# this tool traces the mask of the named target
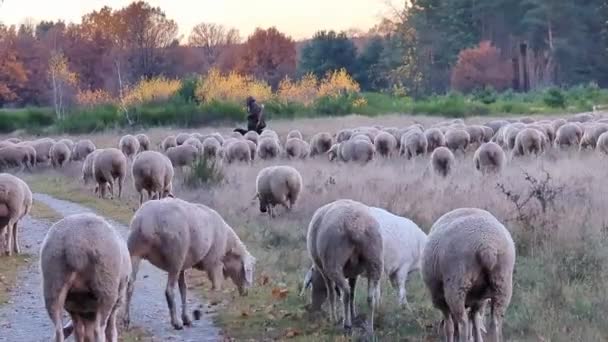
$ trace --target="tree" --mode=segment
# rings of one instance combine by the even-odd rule
[[[13,44],[15,37],[15,32],[8,29],[0,24],[0,108],[7,103],[19,101],[20,100],[19,95],[20,90],[25,84],[27,80],[27,74],[22,62],[18,57]]]
[[[265,30],[258,28],[247,40],[241,48],[236,67],[237,71],[246,74],[252,75],[257,78],[267,81],[275,90],[279,83],[284,77],[295,74],[296,64],[296,52],[295,43],[291,38],[280,32],[274,27]]]
[[[51,55],[49,62],[49,76],[51,81],[53,97],[53,103],[56,115],[58,119],[63,119],[65,114],[65,101],[66,94],[70,87],[75,85],[77,81],[77,75],[69,70],[67,60],[62,52],[54,51]]]
[[[204,52],[204,56],[209,67],[215,67],[221,55],[232,46],[240,42],[240,35],[238,30],[233,28],[229,29],[222,25],[210,23],[200,23],[194,27],[188,39],[189,46],[201,48]]]
[[[469,92],[489,88],[502,91],[508,88],[512,85],[513,76],[511,64],[502,58],[499,50],[488,41],[482,41],[478,47],[463,50],[459,55],[458,61],[452,71],[451,81],[451,85],[453,89],[463,92]]]
[[[363,90],[379,90],[382,88],[386,87],[386,85],[382,78],[379,65],[385,48],[385,39],[379,36],[375,36],[370,39],[360,55],[359,54],[358,61],[357,72],[354,76],[357,81]]]
[[[333,31],[320,31],[315,34],[313,38],[303,49],[301,54],[299,71],[303,74],[312,73],[321,78],[325,76],[328,72],[342,69],[346,69],[349,74],[356,74],[357,53],[355,45],[344,32],[340,33]]]

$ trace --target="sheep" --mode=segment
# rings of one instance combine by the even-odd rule
[[[447,177],[451,173],[455,163],[455,159],[454,155],[451,150],[446,147],[442,146],[437,148],[432,152],[431,157],[431,168],[434,173],[442,177]]]
[[[354,139],[335,144],[327,153],[330,161],[338,160],[345,162],[355,162],[366,163],[372,160],[376,152],[374,145],[365,140]]]
[[[247,144],[248,145],[251,158],[251,161],[254,161],[257,151],[257,146],[253,141],[246,139],[245,140],[245,141]]]
[[[426,154],[428,147],[428,143],[425,135],[422,131],[418,130],[411,130],[404,134],[401,138],[401,155],[406,155],[408,160],[415,157]]]
[[[409,306],[406,295],[406,284],[408,276],[412,272],[420,270],[422,252],[427,240],[426,234],[413,222],[406,218],[395,215],[383,209],[374,207],[369,207],[370,213],[379,223],[383,241],[383,262],[384,272],[388,277],[394,289],[398,291],[398,300],[400,305],[409,308]],[[319,273],[313,266],[308,272],[305,278],[304,284],[302,288],[302,293],[308,286],[312,285],[313,289],[312,304],[312,310],[320,310],[323,303],[327,296],[325,285]]]
[[[427,153],[432,153],[436,148],[445,146],[446,142],[445,137],[442,131],[438,128],[429,128],[424,132],[427,142]]]
[[[519,122],[526,124],[531,124],[537,121],[533,119],[528,117],[524,117],[519,119]]]
[[[194,138],[198,140],[202,143],[205,140],[203,139],[209,137],[197,132],[190,134],[191,138]]]
[[[311,150],[310,155],[312,157],[319,155],[323,155],[331,149],[333,142],[332,136],[326,132],[322,132],[316,134],[311,138],[310,143]],[[352,131],[351,134],[352,136]],[[350,139],[350,134],[349,137]]]
[[[43,138],[34,141],[30,143],[32,147],[36,150],[36,164],[47,164],[50,159],[50,150],[55,142],[52,138]]]
[[[517,135],[515,141],[515,145],[513,151],[513,156],[524,156],[532,154],[539,155],[544,151],[546,137],[540,131],[533,128],[527,128],[520,131]]]
[[[470,137],[469,133],[465,130],[461,129],[455,129],[451,128],[446,131],[445,135],[446,141],[446,146],[455,153],[458,152],[465,154],[466,151],[470,142]]]
[[[597,141],[596,147],[596,151],[600,152],[606,155],[608,155],[608,132],[606,132],[601,134]]]
[[[244,136],[245,139],[251,141],[257,146],[259,139],[259,134],[255,131],[248,131]]]
[[[125,156],[129,159],[131,159],[139,152],[140,148],[139,142],[134,136],[130,135],[126,135],[122,137],[121,138],[119,142],[119,148]]]
[[[587,128],[584,133],[580,141],[579,150],[583,150],[587,148],[595,149],[596,147],[597,141],[600,135],[607,131],[608,131],[608,124],[603,124],[595,124]]]
[[[268,137],[272,138],[277,141],[279,141],[279,137],[277,133],[275,131],[268,129],[269,130],[265,130],[260,134],[260,138]]]
[[[139,148],[138,152],[148,151],[150,148],[150,141],[149,137],[145,134],[139,134],[134,137],[138,140],[139,144]]]
[[[301,140],[303,139],[301,132],[298,130],[292,130],[288,133],[287,138],[287,140],[291,138],[297,138]]]
[[[144,258],[157,267],[168,272],[168,279],[165,293],[170,313],[172,326],[176,329],[182,329],[184,325],[189,326],[192,322],[187,309],[187,287],[185,277],[186,270],[193,268],[206,272],[211,281],[213,290],[221,290],[223,277],[230,278],[237,287],[240,295],[246,295],[248,287],[252,286],[254,278],[255,259],[232,229],[217,212],[201,204],[190,203],[179,199],[166,198],[158,201],[148,201],[135,213],[130,225],[130,232],[127,242],[132,262],[132,274],[129,282],[125,314],[125,323],[130,324],[130,303],[140,262]],[[182,300],[182,320],[178,319],[175,308],[174,291],[177,282]]]
[[[478,125],[470,125],[465,128],[470,137],[470,144],[474,146],[478,146],[482,143],[484,142],[485,136],[484,130],[482,126]]]
[[[274,206],[281,204],[289,211],[293,208],[299,196],[302,189],[303,183],[301,175],[295,168],[288,166],[271,166],[263,169],[258,173],[256,180],[256,197],[259,201],[260,212],[264,213],[268,213],[270,217],[274,217]]]
[[[380,132],[380,130],[374,127],[359,127],[354,130],[354,134],[358,134],[356,133],[367,135],[370,140],[370,142],[373,142],[375,138]]]
[[[166,152],[169,148],[176,147],[177,145],[177,144],[175,136],[168,136],[162,141],[161,146],[161,150]]]
[[[374,138],[374,145],[378,154],[384,157],[390,157],[396,151],[397,147],[397,141],[395,137],[391,134],[387,132],[381,132]]]
[[[336,142],[339,143],[349,140],[352,136],[353,134],[353,130],[349,129],[343,129],[339,131],[338,132],[336,136]],[[323,153],[325,152],[321,152],[319,153]]]
[[[500,129],[501,128],[509,124],[509,122],[505,120],[494,120],[484,124],[484,126],[491,128],[493,132],[498,132]]]
[[[460,208],[445,214],[432,225],[422,257],[422,272],[423,280],[431,295],[434,306],[441,311],[444,317],[444,337],[447,342],[453,340],[455,328],[459,334],[459,341],[469,341],[470,327],[471,322],[474,341],[482,341],[481,333],[483,322],[482,314],[486,300],[490,299],[491,311],[491,323],[488,335],[495,341],[502,341],[502,323],[512,295],[512,279],[515,260],[515,247],[509,231],[490,213],[484,210],[473,208]],[[467,307],[470,311],[467,318]]]
[[[268,159],[272,159],[278,157],[280,153],[280,146],[277,139],[269,135],[263,136],[260,137],[259,143],[257,147],[257,153],[260,158],[265,160]]]
[[[191,138],[191,135],[187,133],[179,133],[176,137],[176,142],[177,146],[184,144],[184,142],[190,138]]]
[[[577,114],[572,117],[569,118],[565,121],[570,122],[574,122],[583,123],[592,121],[595,119],[593,114],[589,113],[579,113],[581,114]]]
[[[483,174],[496,173],[500,172],[504,166],[506,160],[506,156],[504,151],[498,144],[491,142],[487,143],[483,143],[475,152],[474,157],[475,168]]]
[[[214,138],[221,144],[219,145],[224,145],[225,140],[222,135],[216,132],[214,133],[213,133],[209,136]]]
[[[42,276],[43,295],[46,309],[54,327],[55,341],[63,341],[74,331],[76,341],[118,341],[116,321],[118,312],[125,299],[129,278],[132,270],[128,248],[125,242],[115,229],[102,218],[93,214],[86,213],[69,216],[59,221],[50,228],[42,244],[39,265]],[[71,315],[71,322],[64,330],[62,322],[62,312],[64,308]]]
[[[169,159],[174,167],[182,167],[186,166],[193,165],[200,155],[200,151],[197,147],[190,145],[183,144],[178,146],[170,148],[167,150],[166,154]]]
[[[220,157],[221,153],[221,148],[222,148],[220,144],[216,139],[212,137],[207,137],[203,142],[203,156],[207,158],[215,158],[213,159]]]
[[[359,140],[363,140],[369,143],[373,143],[374,140],[370,138],[367,134],[361,133],[356,133],[348,140],[350,141]]]
[[[203,148],[202,144],[200,140],[194,137],[192,137],[188,139],[181,145],[190,145],[195,147],[198,149],[199,153],[202,153],[203,149]]]
[[[310,152],[310,147],[308,143],[298,138],[291,138],[286,141],[285,146],[285,153],[288,158],[292,158],[303,159],[307,158]]]
[[[93,152],[96,148],[95,144],[90,140],[88,139],[84,139],[86,140],[81,140],[77,142],[73,150],[72,156],[72,160],[77,161],[81,161],[85,159],[89,154]]]
[[[554,141],[555,146],[561,149],[580,145],[580,141],[583,135],[582,128],[578,125],[574,123],[566,123],[558,128],[556,134],[555,143]]]
[[[244,162],[250,163],[252,160],[250,152],[249,146],[246,141],[240,140],[228,143],[228,140],[226,143],[226,148],[227,150],[225,156],[228,163],[231,163],[235,161]]]
[[[7,140],[3,141],[0,141],[0,148],[9,147],[15,146],[16,144],[10,141],[6,141]]]
[[[3,170],[15,167],[20,169],[21,172],[25,169],[31,170],[34,166],[36,157],[35,152],[31,146],[24,146],[15,145],[11,146],[0,148],[0,170]]]
[[[96,149],[91,153],[87,155],[83,163],[82,170],[82,178],[84,185],[86,185],[90,182],[95,180],[93,169],[94,160],[95,158],[103,149]]]
[[[327,289],[330,308],[330,319],[336,322],[336,286],[340,291],[343,298],[343,325],[346,330],[350,330],[352,326],[352,316],[354,316],[354,296],[357,277],[365,273],[368,280],[368,303],[371,312],[370,319],[371,329],[373,333],[374,309],[380,296],[380,279],[383,269],[383,240],[380,225],[372,215],[368,207],[361,203],[350,200],[339,200],[323,206],[315,211],[308,228],[307,237],[307,249],[314,267],[321,275]]]
[[[23,141],[19,138],[13,137],[15,138],[10,138],[5,141],[15,144],[18,144],[22,142]]]
[[[0,173],[0,237],[5,236],[4,241],[6,244],[5,254],[11,257],[13,253],[20,254],[20,249],[18,239],[18,224],[20,220],[30,212],[32,205],[32,193],[28,185],[22,180],[10,174],[4,173]]]
[[[494,130],[490,127],[484,126],[480,126],[483,131],[483,141],[481,142],[490,142],[492,139],[494,135]]]
[[[110,193],[110,198],[112,199],[114,195],[114,185],[117,180],[118,184],[118,198],[121,198],[124,181],[127,175],[127,159],[123,152],[115,148],[110,148],[101,150],[93,159],[93,176],[97,183],[96,189],[98,190],[100,198],[105,198],[106,189],[109,187]]]
[[[567,121],[563,119],[555,119],[557,120],[553,120],[551,123],[552,126],[554,131],[557,132],[559,128],[567,123]]]
[[[143,190],[147,191],[148,195],[148,199],[159,199],[167,197],[173,197],[172,190],[172,182],[174,174],[174,170],[171,161],[164,155],[158,152],[152,151],[144,151],[137,156],[134,161],[132,167],[133,184],[136,191],[140,194],[139,205],[141,206],[143,202]]]
[[[515,147],[515,141],[518,133],[526,127],[513,124],[508,126],[507,126],[503,132],[503,143],[504,141],[503,147],[504,147],[509,150],[513,150]]]
[[[56,168],[58,167],[61,168],[67,164],[71,158],[71,151],[65,143],[61,142],[57,142],[51,147],[50,154],[52,166]]]
[[[63,143],[67,146],[70,151],[73,151],[75,145],[73,141],[70,139],[64,138],[62,139],[57,142],[62,143]]]

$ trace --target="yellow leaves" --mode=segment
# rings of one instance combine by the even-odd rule
[[[179,91],[181,84],[181,80],[173,80],[162,77],[155,77],[157,78],[143,79],[137,84],[126,91],[123,101],[126,106],[152,102],[157,102],[166,101]]]
[[[106,91],[100,89],[98,90],[79,90],[76,96],[76,101],[78,105],[88,107],[93,107],[98,105],[109,104],[115,102],[111,95]]]
[[[260,101],[268,100],[272,95],[272,91],[270,86],[266,82],[257,80],[251,76],[242,75],[232,71],[229,75],[223,75],[216,69],[211,69],[205,78],[201,78],[197,86],[196,93],[197,99],[201,102],[210,102],[215,100],[239,102],[243,102],[248,96],[252,96]]]
[[[358,93],[360,90],[359,84],[349,75],[345,69],[341,69],[336,71],[330,72],[321,83],[319,86],[318,93],[319,96],[330,96],[337,97],[346,93]]]
[[[299,81],[295,82],[288,78],[286,78],[279,84],[278,95],[279,99],[289,102],[297,102],[306,105],[311,105],[318,96],[318,80],[314,74],[305,74]]]
[[[77,83],[78,77],[76,73],[69,70],[67,58],[60,52],[53,52],[49,60],[49,75],[54,82],[60,81],[66,84],[74,85]]]

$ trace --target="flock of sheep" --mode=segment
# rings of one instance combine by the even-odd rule
[[[365,127],[318,133],[305,142],[300,131],[290,131],[283,142],[275,131],[222,134],[185,133],[166,137],[155,152],[147,135],[127,135],[121,138],[116,148],[97,149],[93,141],[45,138],[33,141],[7,140],[0,142],[0,168],[32,169],[47,164],[60,168],[71,162],[82,162],[82,176],[85,183],[95,181],[95,193],[105,199],[108,189],[112,198],[117,185],[120,198],[129,171],[141,205],[131,221],[129,237],[126,241],[101,217],[91,214],[71,215],[56,223],[49,231],[40,251],[40,265],[46,309],[55,327],[55,341],[61,341],[74,332],[78,341],[117,341],[116,322],[119,308],[125,305],[124,322],[129,323],[129,306],[140,262],[144,259],[168,273],[166,296],[172,325],[176,330],[193,324],[186,304],[187,288],[184,271],[194,268],[207,272],[214,289],[220,289],[225,278],[231,279],[243,296],[252,285],[256,261],[234,231],[216,211],[203,205],[175,198],[173,191],[174,169],[190,166],[201,158],[212,158],[230,163],[252,163],[255,159],[322,158],[337,162],[368,162],[375,158],[404,158],[421,160],[428,155],[429,167],[436,175],[444,177],[450,174],[457,158],[465,159],[472,153],[476,169],[483,174],[499,172],[510,159],[541,154],[550,149],[593,149],[608,154],[608,119],[597,118],[591,114],[579,114],[564,120],[495,120],[482,125],[467,125],[461,120],[445,121],[428,128],[415,124],[405,128]],[[342,320],[345,330],[353,326],[355,286],[359,275],[368,279],[368,302],[371,313],[369,323],[373,331],[373,313],[380,300],[380,279],[384,273],[398,292],[399,303],[408,307],[405,284],[409,274],[419,270],[435,306],[443,315],[444,338],[448,341],[481,341],[485,330],[485,308],[489,305],[491,321],[487,336],[497,341],[502,340],[502,321],[511,299],[515,249],[510,233],[490,212],[473,208],[460,208],[445,214],[436,221],[427,235],[411,220],[359,202],[343,199],[325,205],[316,210],[308,226],[307,245],[312,265],[306,274],[302,292],[312,286],[312,307],[317,310],[328,299],[330,318],[338,320],[336,303],[340,297],[343,308]],[[260,211],[274,217],[277,204],[293,211],[303,188],[303,176],[292,166],[279,165],[263,168],[255,179]],[[19,253],[17,224],[32,208],[32,194],[27,184],[13,175],[2,173],[0,178],[0,236],[4,236],[6,254]],[[177,316],[174,293],[177,284],[181,297],[181,317]],[[62,313],[65,308],[72,322],[63,328]]]

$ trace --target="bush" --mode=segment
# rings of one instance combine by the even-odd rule
[[[319,98],[315,101],[314,106],[315,113],[319,114],[332,115],[342,115],[353,114],[355,107],[354,102],[360,97],[356,94],[352,93],[348,93],[340,96],[324,96]]]
[[[197,100],[201,103],[209,103],[215,101],[223,101],[243,103],[248,96],[252,96],[258,100],[264,102],[272,97],[272,91],[270,87],[266,82],[257,80],[251,76],[246,76],[233,72],[227,75],[223,75],[216,69],[211,69],[207,75],[199,79],[195,92]]]
[[[563,93],[560,89],[556,88],[551,88],[546,91],[546,92],[543,98],[543,102],[548,106],[552,108],[565,108],[566,106],[566,99]]]
[[[37,130],[51,126],[54,122],[55,115],[52,109],[44,108],[24,108],[26,109],[14,110],[0,110],[0,133],[9,133],[18,129]]]
[[[191,188],[197,188],[206,185],[213,185],[221,183],[224,178],[223,170],[220,161],[212,158],[208,158],[203,156],[198,159],[192,166],[189,172],[187,172],[184,178],[184,185],[185,185]]]
[[[492,87],[486,87],[481,90],[478,91],[473,94],[473,100],[478,101],[488,105],[489,104],[495,103],[497,99],[497,94],[495,91]]]
[[[178,97],[186,102],[196,102],[196,94],[197,78],[193,77],[188,77],[182,81],[181,86],[176,95]]]
[[[56,123],[56,128],[61,132],[76,134],[85,133],[89,133],[119,126],[125,124],[123,114],[119,112],[118,107],[114,105],[107,105],[103,106],[100,106],[67,115],[64,119]]]
[[[486,115],[490,113],[490,108],[482,103],[469,100],[460,94],[453,93],[446,96],[436,96],[420,101],[413,103],[412,112],[416,114],[442,115],[450,117],[461,117]]]

